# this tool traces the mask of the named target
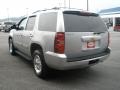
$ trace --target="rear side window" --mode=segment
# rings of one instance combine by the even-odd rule
[[[27,23],[26,30],[33,30],[35,23],[36,16],[30,16]]]
[[[98,14],[93,13],[89,13],[77,11],[64,11],[63,14],[64,18],[65,30],[67,32],[103,32],[107,30],[107,29],[105,25],[101,19],[98,15]]]
[[[57,19],[57,12],[51,12],[49,13],[44,13],[40,14],[39,23],[38,29],[41,31],[56,31]]]

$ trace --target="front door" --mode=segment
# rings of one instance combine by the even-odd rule
[[[26,25],[27,19],[28,18],[23,18],[18,24],[18,29],[17,29],[15,33],[14,31],[14,39],[13,37],[14,41],[13,39],[15,47],[20,51],[23,51],[21,50],[22,48],[22,44],[23,40],[22,42],[23,37],[23,33]]]

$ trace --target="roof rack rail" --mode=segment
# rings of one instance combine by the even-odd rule
[[[36,13],[41,11],[42,10],[38,10],[32,13],[32,14]]]
[[[48,9],[38,10],[36,11],[32,13],[32,14],[42,11],[44,11],[51,10],[56,9],[54,10],[59,9],[61,8],[55,7],[53,8]]]
[[[55,7],[48,9],[38,10],[32,13],[32,14],[42,11],[53,10],[66,9],[72,9],[83,10],[83,9],[72,8],[66,7]]]

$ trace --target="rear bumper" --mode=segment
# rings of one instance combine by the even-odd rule
[[[81,58],[77,58],[77,62],[76,60],[71,62],[70,63],[66,55],[64,54],[57,54],[53,52],[49,52],[49,51],[45,53],[45,60],[47,65],[52,68],[59,70],[67,70],[72,69],[83,68],[89,66],[94,65],[100,62],[102,62],[109,57],[110,53],[110,49],[108,47],[107,51],[108,49],[107,53],[102,56],[95,57],[87,59],[81,60]]]

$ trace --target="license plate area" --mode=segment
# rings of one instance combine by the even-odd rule
[[[101,40],[101,36],[99,35],[92,35],[90,36],[83,36],[81,37],[82,45],[82,49],[83,51],[96,49],[100,48]]]
[[[83,43],[82,46],[82,50],[87,50],[96,49],[100,47],[100,40],[91,40],[82,42]]]
[[[90,41],[86,42],[86,45],[87,43],[86,48],[95,48],[96,46],[96,42],[94,41]]]

